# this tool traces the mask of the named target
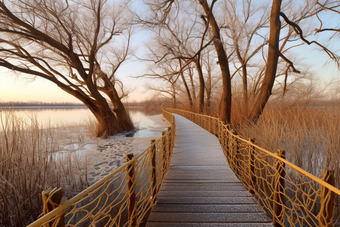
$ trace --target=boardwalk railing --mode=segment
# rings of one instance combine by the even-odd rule
[[[269,151],[255,145],[254,139],[245,140],[231,131],[217,118],[176,109],[168,109],[168,111],[181,115],[194,122],[218,137],[229,165],[248,190],[253,193],[258,202],[266,213],[272,218],[274,226],[340,226],[340,190],[334,187],[334,176],[333,171],[323,170],[323,174],[322,179],[314,176],[295,165],[285,160],[285,152],[279,150],[275,152]]]
[[[29,225],[30,227],[37,226],[139,226],[146,214],[156,202],[156,197],[169,165],[170,160],[174,143],[175,125],[174,115],[164,110],[163,115],[171,124],[167,132],[163,132],[161,137],[156,140],[151,140],[150,146],[138,155],[133,158],[133,154],[128,154],[126,163],[102,179],[69,200],[63,201],[60,205],[53,203],[53,197],[58,190],[54,190],[45,197],[44,211],[50,211],[39,219]],[[58,207],[51,211],[50,207]]]

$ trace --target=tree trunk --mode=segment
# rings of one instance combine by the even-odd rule
[[[203,113],[204,107],[204,98],[205,84],[202,69],[200,61],[200,58],[198,57],[195,62],[199,78],[200,87],[199,94],[199,113]]]
[[[190,67],[188,68],[189,72],[190,82],[192,90],[192,97],[193,103],[196,103],[196,97],[195,86],[194,82],[192,69]]]
[[[118,121],[119,125],[119,130],[120,132],[133,130],[134,128],[134,126],[129,115],[129,114],[125,108],[116,90],[113,86],[110,86],[110,88],[106,93],[109,97],[113,105],[113,111]]]
[[[232,105],[231,98],[231,77],[229,67],[229,63],[227,57],[220,34],[220,30],[214,17],[213,13],[211,12],[206,0],[199,0],[199,2],[202,6],[205,12],[208,17],[211,28],[213,33],[214,39],[214,44],[218,58],[222,76],[222,91],[220,111],[220,118],[224,123],[231,124],[231,103]]]
[[[121,126],[111,109],[108,110],[104,108],[100,108],[99,112],[95,113],[93,113],[98,121],[98,123],[96,131],[96,136],[99,137],[104,137],[104,138],[108,136],[117,134],[118,133],[122,132],[120,125]]]
[[[97,128],[95,133],[97,137],[105,137],[119,133],[123,132],[122,128],[122,122],[118,121],[116,115],[112,110],[105,99],[101,95],[102,99],[99,101],[77,91],[65,86],[58,84],[61,89],[77,98],[78,99],[87,106],[90,111],[95,117],[98,122]],[[129,129],[130,131],[133,127]]]
[[[129,113],[126,109],[120,99],[114,104],[114,112],[116,115],[118,122],[120,126],[120,130],[123,131],[129,131],[134,129],[134,126],[129,114]]]
[[[244,116],[247,116],[249,111],[248,109],[249,105],[248,100],[248,93],[247,76],[247,70],[246,65],[243,65],[242,68],[242,72],[243,76],[242,81],[243,79],[243,95],[244,111]]]
[[[245,60],[242,58],[239,47],[238,43],[238,39],[236,39],[235,42],[235,48],[237,56],[238,59],[242,66],[242,73],[243,97],[244,115],[244,116],[248,116],[248,111],[249,113],[248,107],[249,109],[248,97],[247,72],[247,68]]]
[[[206,64],[207,76],[207,80],[205,84],[206,92],[207,96],[207,100],[206,105],[208,108],[209,110],[211,106],[211,100],[212,84],[212,74],[211,76],[212,71],[209,58],[209,52],[208,55]]]
[[[208,70],[208,76],[206,84],[205,88],[206,86],[207,101],[206,105],[209,109],[211,106],[211,94],[212,90],[211,85],[212,87],[211,78],[211,71],[209,67]]]
[[[192,110],[193,104],[193,102],[190,92],[188,85],[185,79],[183,71],[181,71],[180,74],[181,77],[184,85],[185,87],[186,93],[189,101],[190,107]],[[182,64],[180,58],[179,60],[180,68],[182,68]]]
[[[172,90],[173,96],[172,94],[174,103],[174,108],[177,108],[177,104],[176,91],[175,84],[172,84]]]
[[[122,132],[120,129],[119,125],[120,125],[115,115],[110,108],[100,105],[96,105],[92,103],[85,103],[85,104],[93,114],[97,120],[98,122],[97,127],[95,133],[97,137],[107,137],[107,136],[116,134]]]
[[[126,131],[134,130],[134,126],[129,115],[124,106],[113,84],[107,82],[103,91],[108,97],[113,105],[113,110],[109,105],[101,107],[101,112],[105,113],[105,115],[100,114],[97,117],[95,113],[94,114],[99,122],[99,127],[101,130],[98,129],[99,132],[103,132],[107,131],[108,135],[112,135]],[[114,124],[115,129],[113,134],[113,129],[111,129],[111,124]],[[106,136],[104,134],[97,136]],[[104,125],[101,126],[101,124],[106,124],[106,126]],[[103,119],[98,119],[99,118],[105,118]],[[113,116],[109,113],[111,112]]]
[[[273,0],[272,8],[271,12],[270,21],[270,32],[268,52],[268,58],[266,67],[266,71],[264,77],[259,95],[248,118],[249,121],[256,122],[262,113],[269,98],[272,92],[273,85],[275,80],[276,73],[278,61],[280,51],[279,50],[279,41],[280,31],[281,25],[279,17],[281,5],[282,0]]]

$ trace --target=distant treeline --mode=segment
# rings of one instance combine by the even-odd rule
[[[164,108],[171,107],[173,107],[172,101],[171,99],[163,98],[150,98],[152,99],[141,101],[143,102],[134,102],[124,103],[125,107],[130,108],[141,108],[151,110],[160,110]]]
[[[33,106],[44,107],[55,107],[59,106],[68,107],[86,107],[85,105],[81,103],[63,102],[40,102],[34,101],[32,102],[0,102],[0,108],[13,107],[29,107]],[[165,107],[169,107],[169,103],[171,103],[171,100],[163,99],[149,99],[151,100],[147,100],[140,102],[132,102],[124,103],[125,107],[130,108],[157,109],[161,109]]]
[[[18,107],[35,106],[49,107],[60,106],[70,106],[85,107],[85,105],[80,103],[62,102],[0,102],[0,107]]]

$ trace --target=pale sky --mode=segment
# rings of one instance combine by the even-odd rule
[[[5,69],[0,68],[0,102],[19,101],[26,102],[31,101],[54,102],[79,102],[77,99],[63,91],[51,82],[38,78],[33,82],[30,76],[19,76]],[[319,50],[311,51],[313,47],[304,46],[298,49],[299,54],[306,64],[310,64],[311,68],[317,73],[317,77],[321,78],[321,81],[326,83],[332,79],[340,80],[340,72],[328,58],[326,54]],[[144,86],[147,80],[132,78],[131,76],[141,75],[145,68],[141,62],[133,62],[132,63],[126,64],[120,71],[118,78],[124,82],[126,87],[133,90],[128,97],[128,102],[137,101],[142,101],[150,97],[150,92],[146,93]]]
[[[53,83],[37,77],[35,81],[32,81],[32,77],[28,76],[23,77],[22,75],[19,76],[13,73],[8,70],[0,68],[0,102],[19,101],[26,102],[31,101],[54,102],[80,102],[80,101],[63,91],[57,86]],[[141,71],[144,71],[142,64],[138,62],[134,62],[129,64],[129,66],[124,67],[124,76],[123,74],[123,69],[118,77],[125,83],[126,87],[133,90],[128,99],[129,102],[136,101],[141,101],[148,98],[150,94],[145,92],[144,86],[145,80],[143,79],[139,79],[131,78],[131,76],[140,75]]]
[[[63,91],[51,82],[38,78],[32,82],[31,76],[24,77],[16,75],[8,70],[0,68],[0,102],[19,101],[27,102],[30,101],[55,102],[79,102],[77,99]],[[340,81],[340,72],[329,59],[326,53],[323,52],[314,45],[310,46],[305,45],[295,49],[298,56],[315,72],[317,77],[321,79],[322,82],[326,83],[332,79]],[[131,78],[131,76],[141,75],[146,72],[146,63],[136,62],[130,62],[132,63],[127,63],[118,71],[118,78],[123,81],[126,87],[133,90],[128,97],[128,102],[137,101],[141,101],[149,98],[151,94],[145,92],[144,84],[146,83],[146,79],[141,79]],[[147,36],[145,32],[140,32],[134,37],[133,42],[134,47],[139,47],[139,56],[141,56],[141,47]],[[335,40],[331,49],[338,51],[340,50],[340,43]],[[333,14],[329,13],[328,12],[330,20],[337,24]]]

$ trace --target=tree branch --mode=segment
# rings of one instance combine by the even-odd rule
[[[300,26],[293,22],[289,20],[287,16],[284,13],[280,12],[280,16],[286,21],[286,23],[292,26],[297,34],[299,35],[301,40],[302,40],[309,45],[313,44],[313,43],[322,48],[328,55],[331,59],[335,61],[338,66],[338,68],[340,68],[340,64],[338,56],[337,56],[331,51],[327,48],[319,43],[315,41],[308,41],[308,40],[304,38],[302,28],[301,30]]]

